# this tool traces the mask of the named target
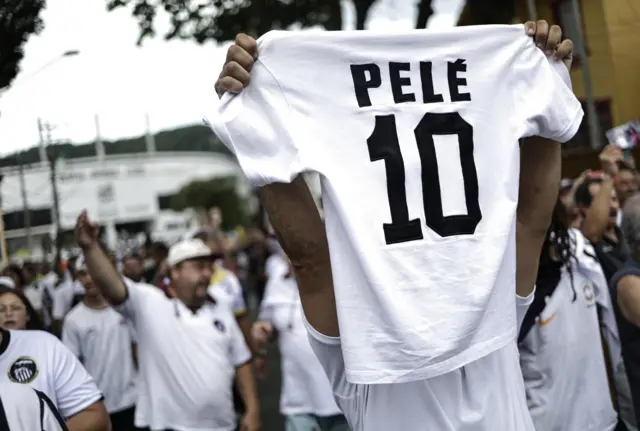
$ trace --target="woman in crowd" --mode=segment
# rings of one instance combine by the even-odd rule
[[[287,270],[271,277],[267,283],[258,321],[254,324],[252,332],[255,343],[264,346],[269,339],[277,338],[282,359],[281,368],[283,377],[280,400],[280,412],[286,419],[286,431],[346,431],[350,428],[335,402],[329,381],[321,365],[310,346],[302,315],[302,308],[297,286],[290,263]]]
[[[72,353],[55,336],[40,330],[42,326],[41,320],[22,292],[14,289],[0,288],[0,369],[6,370],[6,376],[0,377],[0,382],[5,381],[26,385],[44,394],[44,398],[50,399],[54,406],[66,421],[66,425],[70,431],[110,431],[110,420],[102,400],[102,395],[89,375]]]
[[[0,328],[10,330],[43,330],[43,326],[42,321],[39,315],[32,306],[24,294],[20,290],[7,288],[0,285]]]
[[[525,317],[519,336],[520,361],[524,378],[528,405],[537,431],[558,431],[581,430],[607,431],[616,429],[617,419],[610,393],[598,311],[598,306],[602,307],[602,315],[611,315],[611,306],[604,275],[591,246],[576,229],[569,229],[566,210],[562,202],[558,200],[541,254],[534,301]],[[613,355],[620,357],[619,350]]]

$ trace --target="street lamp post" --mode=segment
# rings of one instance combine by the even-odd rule
[[[60,61],[66,58],[72,57],[76,56],[80,54],[79,50],[74,49],[65,51],[56,57],[45,63],[29,75],[17,81],[13,84],[3,88],[0,88],[0,97],[4,94],[29,80],[46,69]]]
[[[23,202],[23,207],[25,223],[25,230],[29,252],[32,252],[33,243],[30,219],[30,209],[28,204],[24,173],[24,166],[19,153],[16,157],[19,170],[21,194]],[[22,84],[49,67],[61,60],[79,55],[80,51],[75,49],[65,51],[56,57],[44,64],[26,77],[9,86],[0,89],[0,98],[9,91]],[[4,242],[4,228],[0,225],[2,237],[1,242],[3,257],[6,261]],[[42,134],[40,144],[42,149]],[[39,128],[41,127],[40,120],[38,122]],[[47,161],[46,157],[41,160]],[[1,206],[0,208],[0,218],[1,216]]]

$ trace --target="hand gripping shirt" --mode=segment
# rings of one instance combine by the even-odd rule
[[[251,72],[251,83],[238,95],[225,94],[218,109],[207,120],[221,140],[234,152],[246,176],[257,185],[291,181],[302,172],[313,171],[320,173],[325,217],[346,373],[350,382],[366,384],[416,381],[449,372],[501,348],[515,338],[515,222],[519,175],[519,137],[540,136],[564,143],[576,133],[583,116],[581,105],[573,94],[567,70],[561,62],[548,61],[521,24],[383,33],[366,31],[344,32],[269,32],[258,40],[259,55]]]

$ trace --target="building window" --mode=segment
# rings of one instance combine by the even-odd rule
[[[581,104],[585,114],[581,124],[574,138],[563,145],[563,150],[565,153],[590,151],[594,150],[590,143],[590,138],[586,102],[581,99]],[[611,110],[610,100],[601,100],[596,102],[596,109],[600,130],[600,140],[598,148],[603,148],[607,143],[605,132],[613,127],[613,122]]]
[[[172,200],[174,196],[173,194],[169,195],[161,195],[157,197],[158,205],[159,210],[171,210],[172,208]]]
[[[579,53],[588,51],[586,44],[586,34],[584,22],[584,14],[581,1],[579,0],[579,4],[581,16],[581,20],[580,24],[582,28],[582,33],[584,36],[584,40],[580,38],[578,22],[573,10],[573,0],[555,0],[552,5],[554,22],[562,28],[564,39],[570,39],[574,45],[574,59],[579,60]],[[574,61],[574,64],[578,64],[579,62]]]
[[[25,220],[23,211],[14,211],[14,212],[3,213],[4,226],[6,231],[21,229],[25,229]],[[30,210],[30,226],[33,227],[51,225],[52,223],[52,216],[50,207],[45,209]]]

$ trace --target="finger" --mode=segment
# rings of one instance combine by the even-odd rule
[[[227,52],[226,63],[232,62],[232,61],[237,63],[246,70],[250,71],[254,63],[254,59],[251,54],[239,45],[232,45]]]
[[[550,27],[545,50],[546,54],[549,55],[553,54],[558,46],[561,42],[562,38],[562,30],[558,25],[554,25]]]
[[[258,54],[257,48],[257,44],[255,39],[245,34],[241,33],[236,36],[235,43],[242,48],[247,52],[254,58],[256,58]]]
[[[239,81],[231,77],[227,76],[227,77],[222,78],[217,81],[215,87],[216,92],[221,96],[223,94],[227,92],[234,93],[239,93],[243,88],[243,84]]]
[[[548,23],[544,20],[539,20],[536,25],[535,42],[538,47],[545,50],[548,34],[549,28]]]
[[[556,59],[563,59],[571,55],[573,51],[573,42],[569,39],[565,39],[557,48],[555,53],[554,56]]]
[[[524,24],[525,30],[527,35],[531,36],[535,35],[536,29],[536,22],[534,21],[528,21]]]

